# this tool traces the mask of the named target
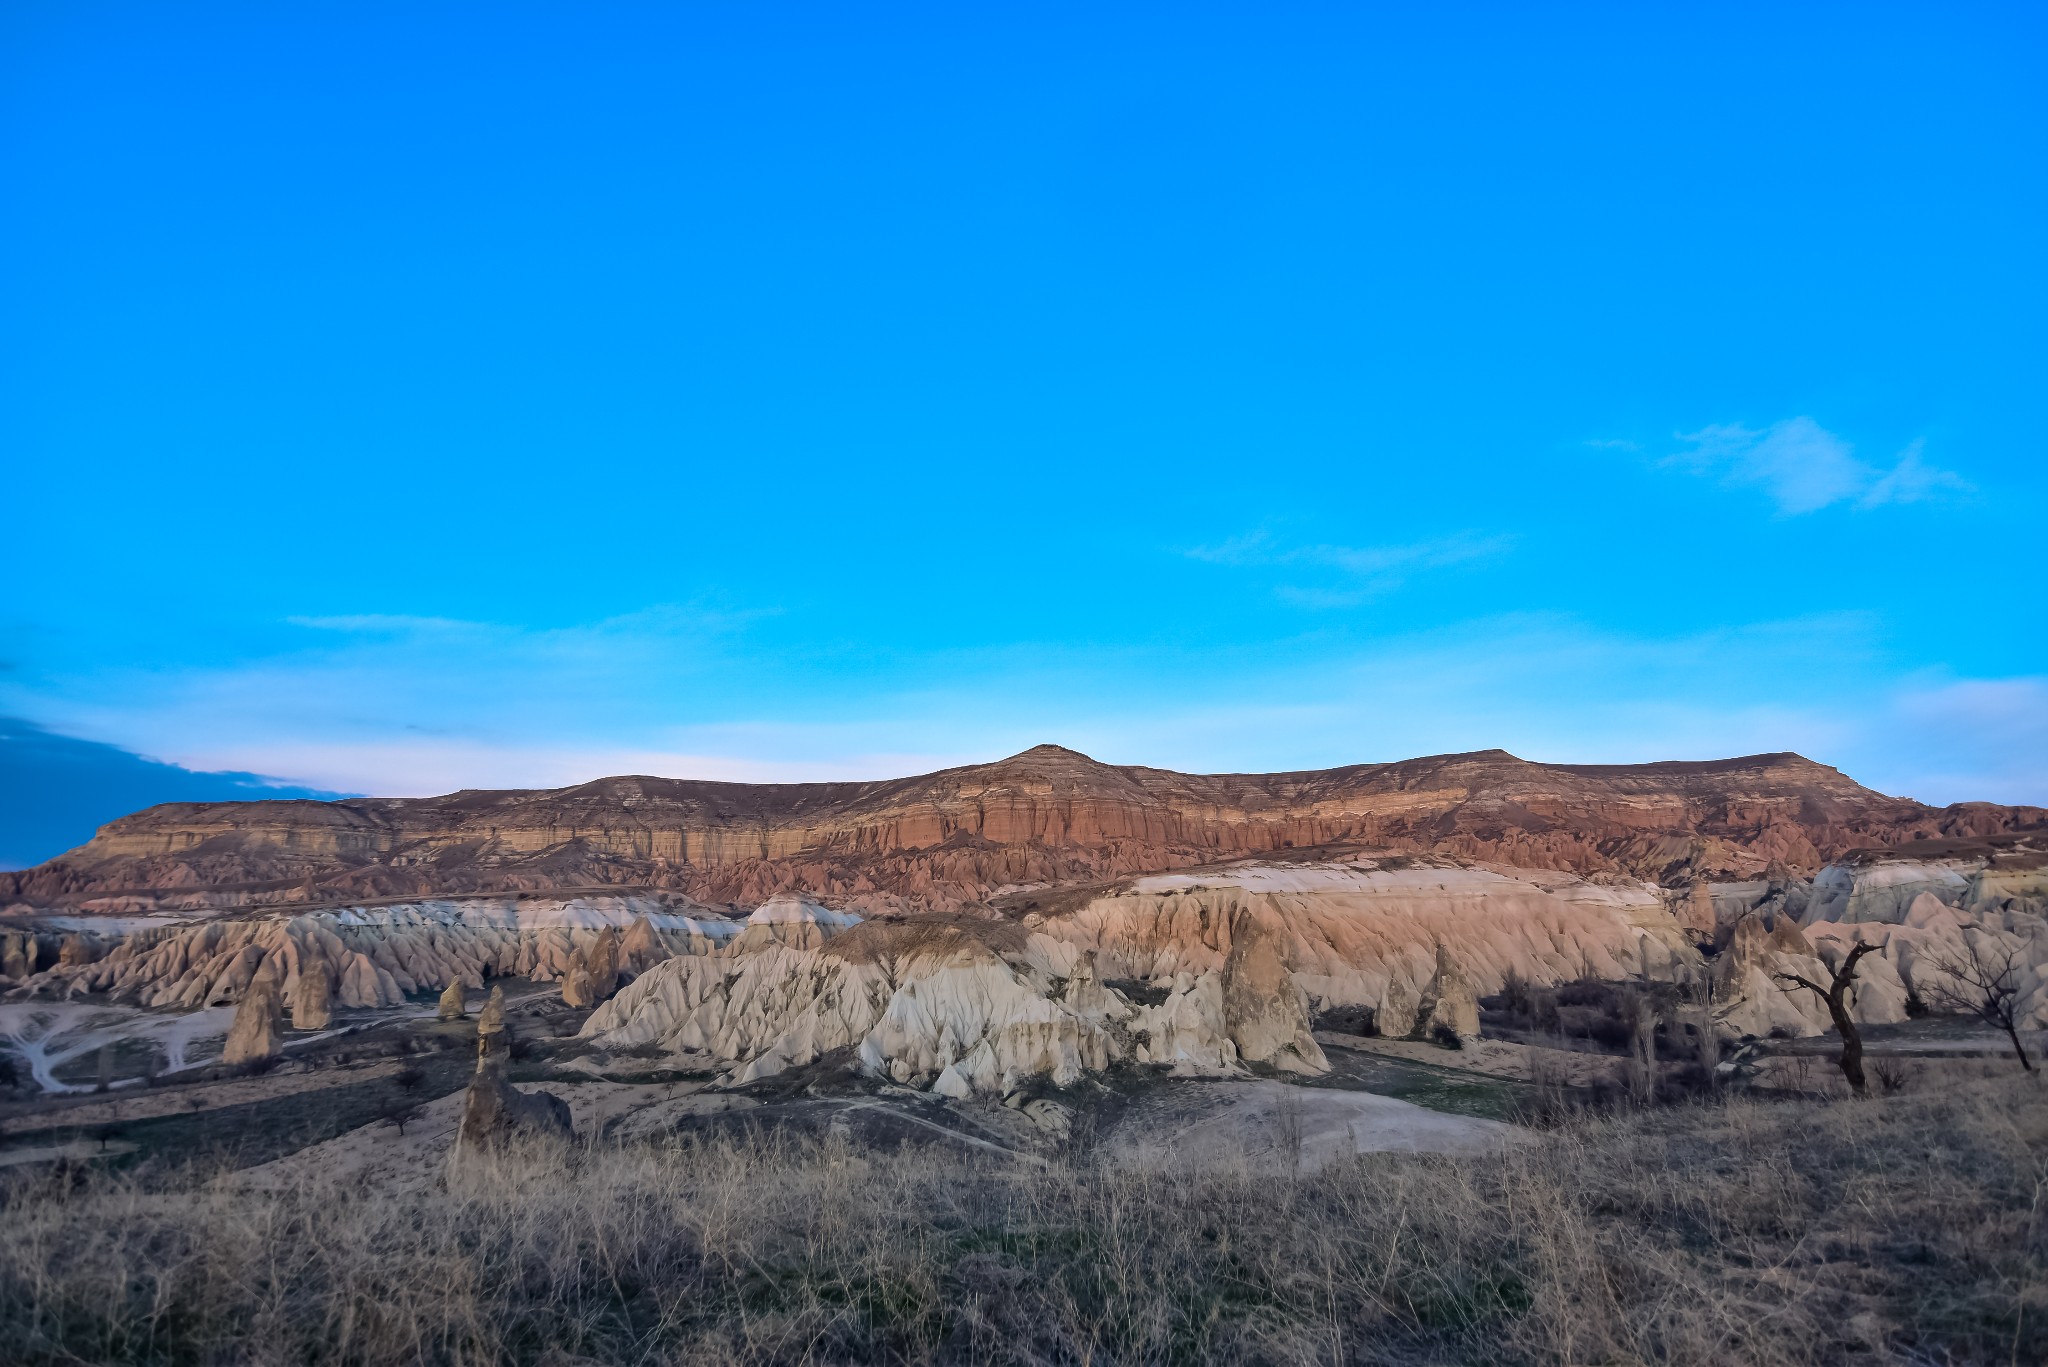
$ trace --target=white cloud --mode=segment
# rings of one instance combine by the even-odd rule
[[[1856,457],[1851,443],[1802,415],[1757,430],[1738,424],[1713,425],[1679,438],[1690,445],[1670,461],[1699,474],[1718,476],[1730,485],[1760,488],[1787,515],[1807,514],[1842,502],[1866,509],[1889,503],[1919,502],[1945,492],[1966,494],[1974,488],[1957,474],[1926,464],[1920,440],[1909,445],[1889,469],[1880,469]]]
[[[258,760],[295,774],[321,775],[321,788],[385,796],[432,796],[469,788],[547,788],[571,786],[604,777],[636,775],[757,783],[874,780],[921,773],[987,757],[920,753],[848,754],[797,760],[613,746],[559,746],[512,741],[497,743],[422,738],[333,743],[286,741],[220,745],[178,753],[173,762],[196,769],[238,769],[245,761]]]
[[[2048,806],[2048,676],[1919,683],[1899,691],[1882,721],[1885,755],[1878,770],[1891,786],[1887,790],[1933,802],[1976,800]]]
[[[1857,502],[1859,507],[1872,507],[1887,503],[1912,503],[1938,496],[1943,492],[1965,493],[1974,492],[1973,486],[1953,472],[1930,466],[1922,461],[1923,441],[1916,440],[1907,447],[1894,467],[1876,480]]]
[[[789,697],[816,697],[817,677],[792,694],[776,691],[776,670],[795,668],[764,643],[725,639],[688,614],[543,632],[496,628],[416,633],[342,632],[327,646],[236,669],[123,676],[36,697],[0,685],[0,709],[199,769],[244,769],[328,789],[415,796],[469,787],[562,786],[622,772],[757,781],[887,778],[1010,754],[1042,741],[1065,743],[1109,761],[1205,771],[1308,769],[1494,747],[1546,762],[1619,763],[1797,750],[1881,790],[1939,803],[1969,799],[2048,803],[2048,680],[1906,676],[1889,656],[1877,618],[1854,613],[1816,616],[1663,637],[1633,635],[1548,616],[1493,618],[1394,639],[1338,657],[1281,643],[1253,655],[1169,643],[1116,651],[1030,646],[923,656],[885,681],[863,666],[826,708],[792,706]]]
[[[1330,544],[1286,545],[1262,530],[1212,546],[1191,548],[1186,553],[1190,558],[1228,566],[1284,567],[1330,571],[1332,581],[1317,585],[1284,584],[1275,588],[1277,596],[1310,608],[1348,607],[1400,587],[1412,573],[1483,561],[1507,552],[1515,538],[1461,533],[1428,541],[1400,545],[1354,546]]]

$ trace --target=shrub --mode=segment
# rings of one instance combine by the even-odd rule
[[[2034,1189],[2048,1157],[2048,1097],[2012,1077],[1850,1105],[1727,1101],[1567,1119],[1558,1130],[1484,1157],[1375,1154],[1291,1173],[1240,1162],[1119,1161],[1106,1149],[1040,1164],[942,1147],[883,1150],[759,1131],[627,1147],[520,1149],[405,1185],[366,1185],[360,1170],[306,1165],[286,1175],[10,1171],[0,1188],[0,1343],[10,1364],[281,1361],[332,1364],[603,1362],[784,1363],[1460,1363],[1641,1362],[1799,1367],[1823,1362],[2038,1362],[2048,1355],[2048,1258],[2035,1225]]]

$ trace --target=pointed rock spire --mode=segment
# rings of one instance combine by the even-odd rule
[[[257,973],[238,1006],[223,1051],[222,1062],[230,1065],[249,1063],[279,1056],[281,1047],[279,1035],[280,1007],[278,983],[267,968]]]
[[[292,998],[291,1023],[294,1029],[304,1031],[324,1030],[330,1025],[332,1017],[332,977],[323,959],[308,955],[302,958],[300,971]]]

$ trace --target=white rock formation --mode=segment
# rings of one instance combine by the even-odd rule
[[[1825,985],[1852,946],[1860,942],[1879,946],[1859,962],[1855,984],[1846,998],[1853,1019],[1867,1024],[1906,1020],[1909,1000],[1940,1008],[1947,1004],[1944,989],[1958,986],[1941,966],[1968,958],[1973,948],[1987,961],[2012,962],[2022,1028],[2048,1028],[2048,920],[2048,870],[1993,866],[1986,861],[1879,861],[1825,867],[1816,879],[1798,926],[1785,915],[1767,932],[1757,912],[1744,914],[1714,972],[1715,1015],[1725,1034],[1737,1037],[1783,1033],[1798,1036],[1824,1033],[1831,1028],[1825,1007],[1805,989],[1786,990],[1782,974],[1796,974]]]
[[[256,977],[239,1003],[223,1049],[222,1062],[231,1065],[250,1063],[277,1057],[281,1051],[279,1027],[281,1014],[276,978],[264,972]]]
[[[124,936],[107,952],[91,962],[60,963],[26,979],[27,994],[52,996],[94,991],[145,1007],[189,1010],[238,1001],[260,966],[270,965],[290,1000],[304,965],[317,960],[326,966],[335,1002],[348,1008],[395,1007],[413,993],[442,990],[454,981],[475,989],[488,977],[562,978],[580,955],[604,941],[615,971],[623,961],[637,972],[669,955],[704,952],[740,932],[739,924],[709,912],[683,913],[658,898],[621,896],[581,898],[488,898],[421,902],[335,912],[157,927]]]
[[[1222,969],[1236,932],[1273,933],[1286,963],[1315,1008],[1359,1004],[1386,1013],[1390,1000],[1420,1001],[1437,973],[1437,946],[1448,945],[1476,997],[1498,993],[1511,973],[1538,985],[1579,978],[1690,978],[1702,972],[1702,958],[1654,885],[1631,880],[1590,881],[1571,874],[1415,859],[1284,866],[1256,863],[1139,879],[1068,914],[1026,920],[1044,935],[1096,951],[1105,977],[1163,983]]]
[[[1427,1030],[1445,1031],[1461,1040],[1476,1040],[1481,1036],[1478,999],[1474,989],[1444,945],[1438,944],[1436,970],[1427,992]]]
[[[331,976],[325,961],[308,955],[301,962],[301,968],[291,994],[291,1024],[296,1031],[315,1031],[328,1029],[332,1019],[332,989]]]
[[[733,1068],[734,1081],[749,1082],[837,1050],[852,1050],[868,1070],[953,1093],[1009,1090],[1020,1077],[1042,1073],[1069,1084],[1087,1068],[1106,1067],[1112,1056],[1107,1024],[1130,1010],[1115,993],[1081,991],[1077,1003],[1054,999],[1054,967],[1029,953],[1024,936],[999,923],[907,921],[845,927],[847,918],[814,904],[777,902],[722,954],[672,959],[658,965],[592,1014],[582,1033],[612,1046],[657,1043]],[[989,932],[1021,953],[1015,963],[991,944]]]
[[[1146,877],[1064,915],[1026,917],[1022,923],[958,919],[869,922],[848,931],[849,917],[792,897],[766,903],[724,951],[659,964],[591,1016],[583,1033],[613,1046],[657,1043],[725,1069],[742,1083],[849,1048],[867,1071],[951,1094],[1010,1091],[1027,1075],[1066,1082],[1122,1059],[1196,1075],[1240,1074],[1250,1063],[1315,1074],[1329,1067],[1310,1029],[1313,1009],[1338,1004],[1375,1005],[1383,1020],[1415,1028],[1417,1003],[1426,996],[1432,1018],[1467,1037],[1478,1034],[1477,996],[1497,989],[1511,971],[1534,983],[1591,976],[1698,977],[1701,958],[1656,887],[1623,879],[1599,884],[1570,875],[1409,860],[1284,866],[1253,862],[1194,873]],[[1166,994],[1157,1005],[1137,1005],[1107,982],[1140,978]]]
[[[522,1092],[511,1084],[507,1075],[509,1046],[496,1031],[479,1034],[478,1066],[466,1093],[451,1160],[459,1166],[465,1153],[473,1154],[524,1138],[572,1142],[574,1130],[569,1107],[561,1098],[543,1090]],[[501,998],[493,997],[494,1004],[501,1004]]]

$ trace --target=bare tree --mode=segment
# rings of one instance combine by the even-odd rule
[[[1961,937],[1965,950],[1930,956],[1929,962],[1943,977],[1929,985],[1926,995],[1937,1006],[1956,1013],[1973,1015],[2005,1032],[2013,1045],[2023,1069],[2032,1072],[2034,1067],[2020,1039],[2020,986],[2024,964],[2017,945],[1996,946],[1986,951],[1986,934],[1972,936],[1966,933]]]
[[[1858,963],[1863,956],[1877,948],[1873,943],[1858,942],[1833,972],[1831,984],[1825,988],[1797,974],[1783,973],[1776,975],[1784,984],[1787,992],[1797,987],[1812,991],[1827,1005],[1835,1028],[1843,1043],[1839,1065],[1856,1096],[1867,1096],[1867,1084],[1862,1063],[1862,1043],[1858,1029],[1849,1014],[1845,999],[1848,988],[1853,984]]]

